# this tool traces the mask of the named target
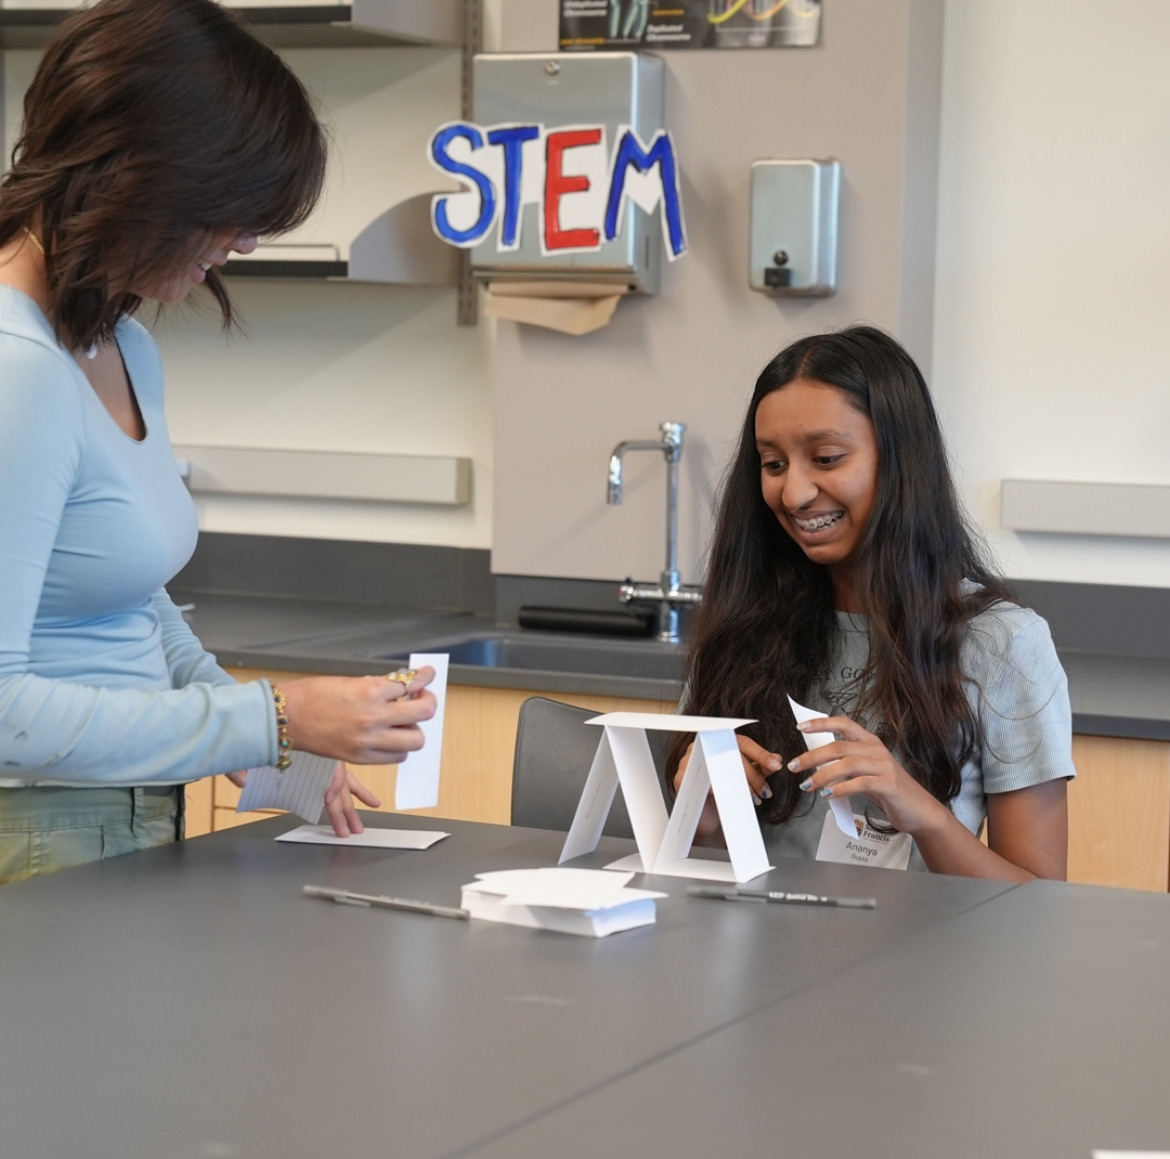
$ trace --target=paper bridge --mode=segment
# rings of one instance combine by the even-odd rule
[[[604,729],[560,859],[560,863],[595,850],[620,783],[639,853],[607,866],[656,874],[741,883],[771,870],[733,730],[752,720],[644,713],[616,712],[595,717],[587,721]],[[668,813],[647,737],[647,730],[696,733],[696,741],[672,812]],[[730,860],[713,860],[689,855],[708,792],[713,792]]]

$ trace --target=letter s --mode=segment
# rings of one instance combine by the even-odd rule
[[[440,127],[430,141],[429,158],[437,168],[456,177],[468,187],[468,193],[478,193],[480,205],[478,217],[469,228],[461,230],[452,225],[448,211],[448,204],[452,197],[463,197],[467,194],[437,195],[432,202],[432,225],[438,236],[453,245],[468,248],[478,243],[490,229],[496,213],[496,193],[490,177],[472,166],[456,160],[449,155],[448,148],[453,139],[461,138],[469,142],[474,151],[483,146],[483,136],[477,126],[456,122]]]

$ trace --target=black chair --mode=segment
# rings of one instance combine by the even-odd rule
[[[543,697],[530,697],[520,707],[513,771],[511,821],[512,825],[567,831],[570,827],[602,733],[601,727],[583,723],[600,713]],[[619,786],[603,833],[609,836],[633,838],[633,833]],[[648,735],[657,768],[661,777],[671,734],[651,731]]]

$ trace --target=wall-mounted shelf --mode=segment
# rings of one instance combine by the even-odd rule
[[[466,271],[467,257],[435,236],[430,221],[431,192],[412,194],[437,179],[424,157],[425,132],[417,111],[447,98],[454,76],[448,47],[461,46],[461,108],[468,106],[470,56],[478,42],[478,0],[357,0],[336,4],[285,0],[280,5],[236,0],[227,5],[248,20],[258,35],[280,49],[326,113],[334,148],[324,197],[309,221],[271,246],[263,244],[253,255],[229,261],[224,272],[234,277],[354,282],[414,287],[457,286],[459,323],[475,324],[476,295]],[[75,7],[47,0],[0,0],[0,47],[42,46],[51,28]],[[32,78],[31,64],[19,57],[8,62],[10,97]],[[412,52],[346,51],[353,46],[387,49],[430,46],[426,67],[418,67],[419,56]]]
[[[287,2],[279,5],[246,2],[227,5],[250,23],[259,38],[278,48],[387,46],[392,45],[459,45],[462,41],[462,0],[355,0],[351,3],[330,4]],[[26,0],[19,4],[0,4],[0,48],[41,48],[53,27],[77,6],[52,3],[30,3]]]
[[[233,258],[224,268],[225,274],[238,277],[325,279],[414,286],[455,286],[459,279],[459,251],[437,238],[430,224],[431,192],[411,197],[385,211],[348,243],[262,244],[250,256]]]
[[[471,500],[471,459],[457,456],[432,456],[177,445],[173,449],[181,471],[191,492],[368,501],[417,504],[464,505]]]
[[[1004,479],[1001,493],[1001,521],[1004,527],[1015,531],[1121,537],[1170,538],[1170,486]]]

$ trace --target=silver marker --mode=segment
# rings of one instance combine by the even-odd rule
[[[368,895],[332,888],[306,884],[301,891],[304,896],[320,898],[342,904],[392,909],[458,919],[466,919],[470,917],[469,911],[460,908],[441,906],[417,900],[378,895]]]

